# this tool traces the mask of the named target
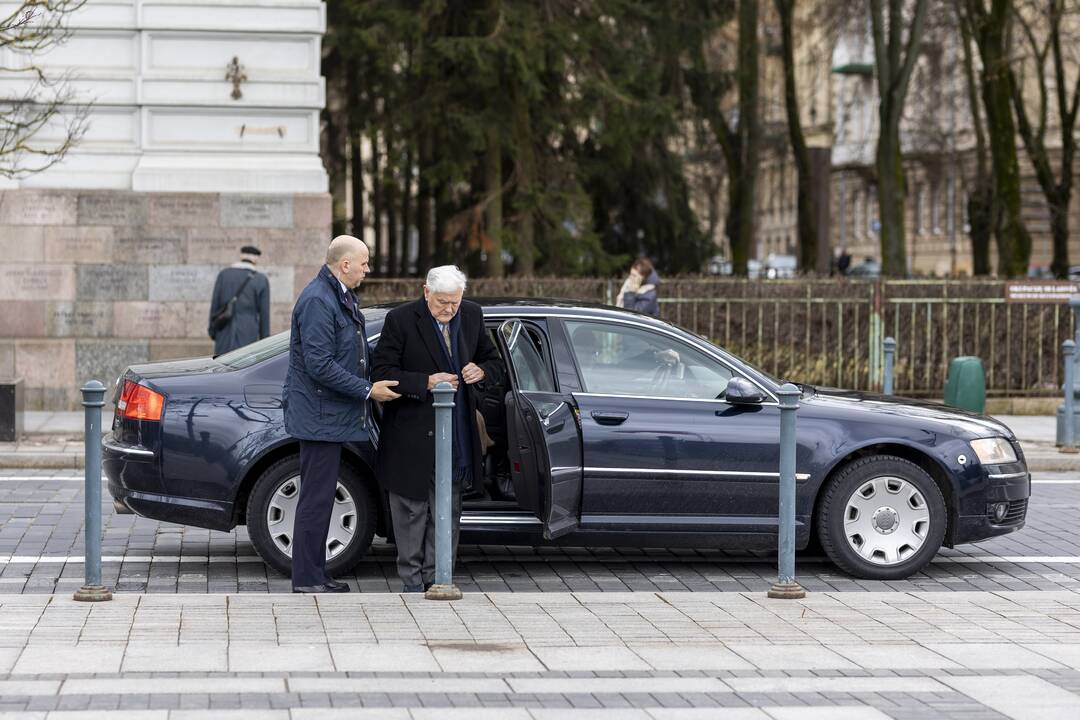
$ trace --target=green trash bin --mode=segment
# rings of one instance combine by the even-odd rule
[[[944,401],[948,405],[984,414],[986,401],[985,376],[981,358],[973,356],[955,357],[950,363],[944,391]]]

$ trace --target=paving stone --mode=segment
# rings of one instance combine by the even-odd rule
[[[544,670],[544,666],[527,647],[511,646],[488,647],[484,646],[471,647],[466,644],[453,647],[434,645],[431,652],[443,670],[463,672],[523,672]]]
[[[949,677],[941,679],[943,683],[981,703],[1016,720],[1049,720],[1053,718],[1074,719],[1080,716],[1080,695],[1069,692],[1045,680],[1029,676],[997,676],[993,677]]]
[[[943,644],[928,644],[927,648],[967,668],[978,669],[990,668],[1011,669],[1062,668],[1062,664],[1043,655],[1013,644],[1003,643],[969,643]]]
[[[31,644],[26,647],[13,668],[13,672],[19,674],[74,673],[85,672],[91,669],[95,672],[119,672],[125,647],[122,643],[81,643],[77,645],[64,645],[48,642],[41,644]]]
[[[224,643],[198,643],[170,644],[163,642],[133,642],[128,642],[122,666],[123,672],[224,672],[228,670],[228,646]],[[170,636],[176,632],[172,631]]]
[[[550,670],[647,670],[651,668],[648,663],[629,649],[624,647],[543,646],[533,648],[533,654]]]
[[[409,672],[430,671],[437,671],[441,669],[430,649],[425,645],[358,643],[330,643],[330,649],[335,668],[339,671],[368,672],[380,671],[384,672],[405,671]]]

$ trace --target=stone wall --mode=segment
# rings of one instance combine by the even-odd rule
[[[287,330],[292,302],[321,264],[330,235],[330,198],[324,194],[265,195],[141,193],[127,191],[15,190],[0,192],[0,376],[24,378],[27,410],[77,410],[81,383],[96,378],[110,387],[127,364],[208,355],[213,346],[206,334],[210,297],[218,270],[238,260],[240,246],[253,243],[263,251],[261,270],[268,275],[271,289],[271,332]]]

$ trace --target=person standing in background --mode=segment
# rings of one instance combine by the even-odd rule
[[[214,340],[214,357],[269,336],[270,327],[270,289],[267,277],[255,269],[262,252],[255,246],[247,245],[242,247],[240,260],[218,274],[213,291],[209,315],[208,335]]]
[[[650,260],[645,257],[640,257],[633,263],[628,277],[624,282],[616,299],[616,306],[657,317],[659,316],[658,294],[659,278]]]

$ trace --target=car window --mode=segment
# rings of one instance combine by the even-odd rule
[[[290,332],[286,331],[271,336],[218,356],[216,360],[233,369],[242,369],[289,350]]]
[[[555,392],[555,384],[548,365],[542,354],[542,339],[523,323],[517,319],[504,322],[500,327],[499,331],[509,352],[511,365],[518,385],[518,389],[524,391]]]
[[[714,399],[722,396],[732,375],[727,366],[687,344],[666,335],[639,328],[604,323],[568,321],[566,326],[587,392],[620,395],[657,396],[694,399]]]

